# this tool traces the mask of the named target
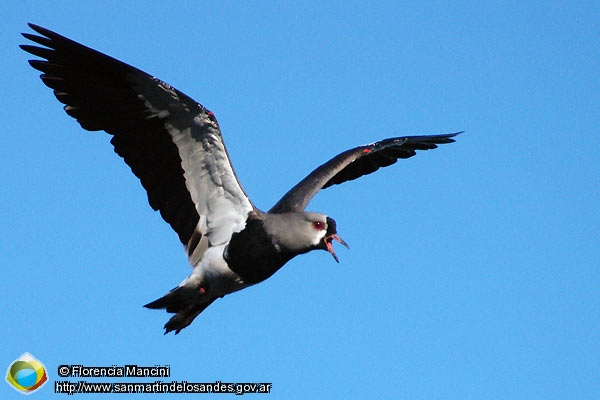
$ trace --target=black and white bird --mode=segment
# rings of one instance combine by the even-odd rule
[[[42,72],[41,78],[64,106],[66,113],[77,120],[83,129],[92,131],[103,130],[112,136],[111,142],[116,153],[124,159],[147,192],[149,203],[176,232],[185,249],[192,271],[175,289],[144,307],[176,313],[165,325],[165,334],[174,330],[176,334],[186,327],[216,299],[267,279],[295,256],[317,249],[326,250],[339,262],[332,245],[334,240],[348,247],[338,235],[335,220],[321,213],[304,211],[311,198],[321,189],[355,179],[395,163],[400,158],[409,158],[419,150],[435,149],[438,144],[451,143],[459,132],[439,135],[396,137],[353,148],[340,154],[318,167],[290,190],[267,212],[261,211],[250,200],[239,182],[233,169],[214,114],[196,101],[164,82],[138,69],[39,26],[28,24],[38,34],[24,33],[24,37],[38,45],[20,45],[25,51],[43,59],[28,61],[32,67]]]

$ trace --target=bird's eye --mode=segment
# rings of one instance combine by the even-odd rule
[[[325,229],[325,223],[321,221],[313,221],[313,227],[318,230],[322,230]]]

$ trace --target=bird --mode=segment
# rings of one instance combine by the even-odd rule
[[[350,248],[338,234],[335,220],[326,214],[305,210],[311,199],[322,189],[356,179],[415,155],[417,150],[435,149],[441,144],[452,143],[460,132],[432,135],[394,137],[355,147],[341,153],[319,166],[293,187],[267,212],[255,206],[242,187],[232,166],[215,114],[176,88],[143,71],[43,27],[28,23],[34,33],[21,33],[29,42],[19,47],[37,58],[29,61],[30,66],[41,72],[41,81],[51,89],[66,113],[77,121],[84,130],[105,132],[112,136],[110,142],[146,190],[149,204],[174,230],[183,246],[192,271],[180,284],[160,298],[145,305],[149,309],[164,309],[173,315],[164,326],[164,335],[174,330],[176,335],[192,323],[197,316],[217,299],[266,280],[294,257],[315,250],[328,251],[339,264],[339,259],[333,247],[333,241]]]

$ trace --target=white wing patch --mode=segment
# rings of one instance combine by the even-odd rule
[[[207,236],[211,246],[221,245],[227,243],[234,232],[239,232],[244,228],[247,215],[253,208],[236,179],[232,169],[216,125],[206,114],[194,117],[191,125],[181,130],[170,122],[165,125],[172,137],[179,150],[187,186],[200,217],[198,229]]]
[[[244,228],[248,213],[254,208],[241,187],[233,171],[222,140],[218,124],[210,112],[197,103],[191,103],[189,98],[181,98],[178,92],[169,85],[155,78],[145,80],[132,76],[141,93],[146,106],[151,111],[160,117],[165,117],[165,127],[171,136],[178,149],[187,186],[199,215],[198,230],[208,237],[210,247],[227,243],[234,232],[239,232]]]

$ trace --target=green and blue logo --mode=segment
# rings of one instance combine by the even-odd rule
[[[7,370],[6,381],[16,390],[24,394],[30,394],[36,391],[46,383],[48,379],[45,367],[41,362],[28,353],[25,353],[12,363]]]

